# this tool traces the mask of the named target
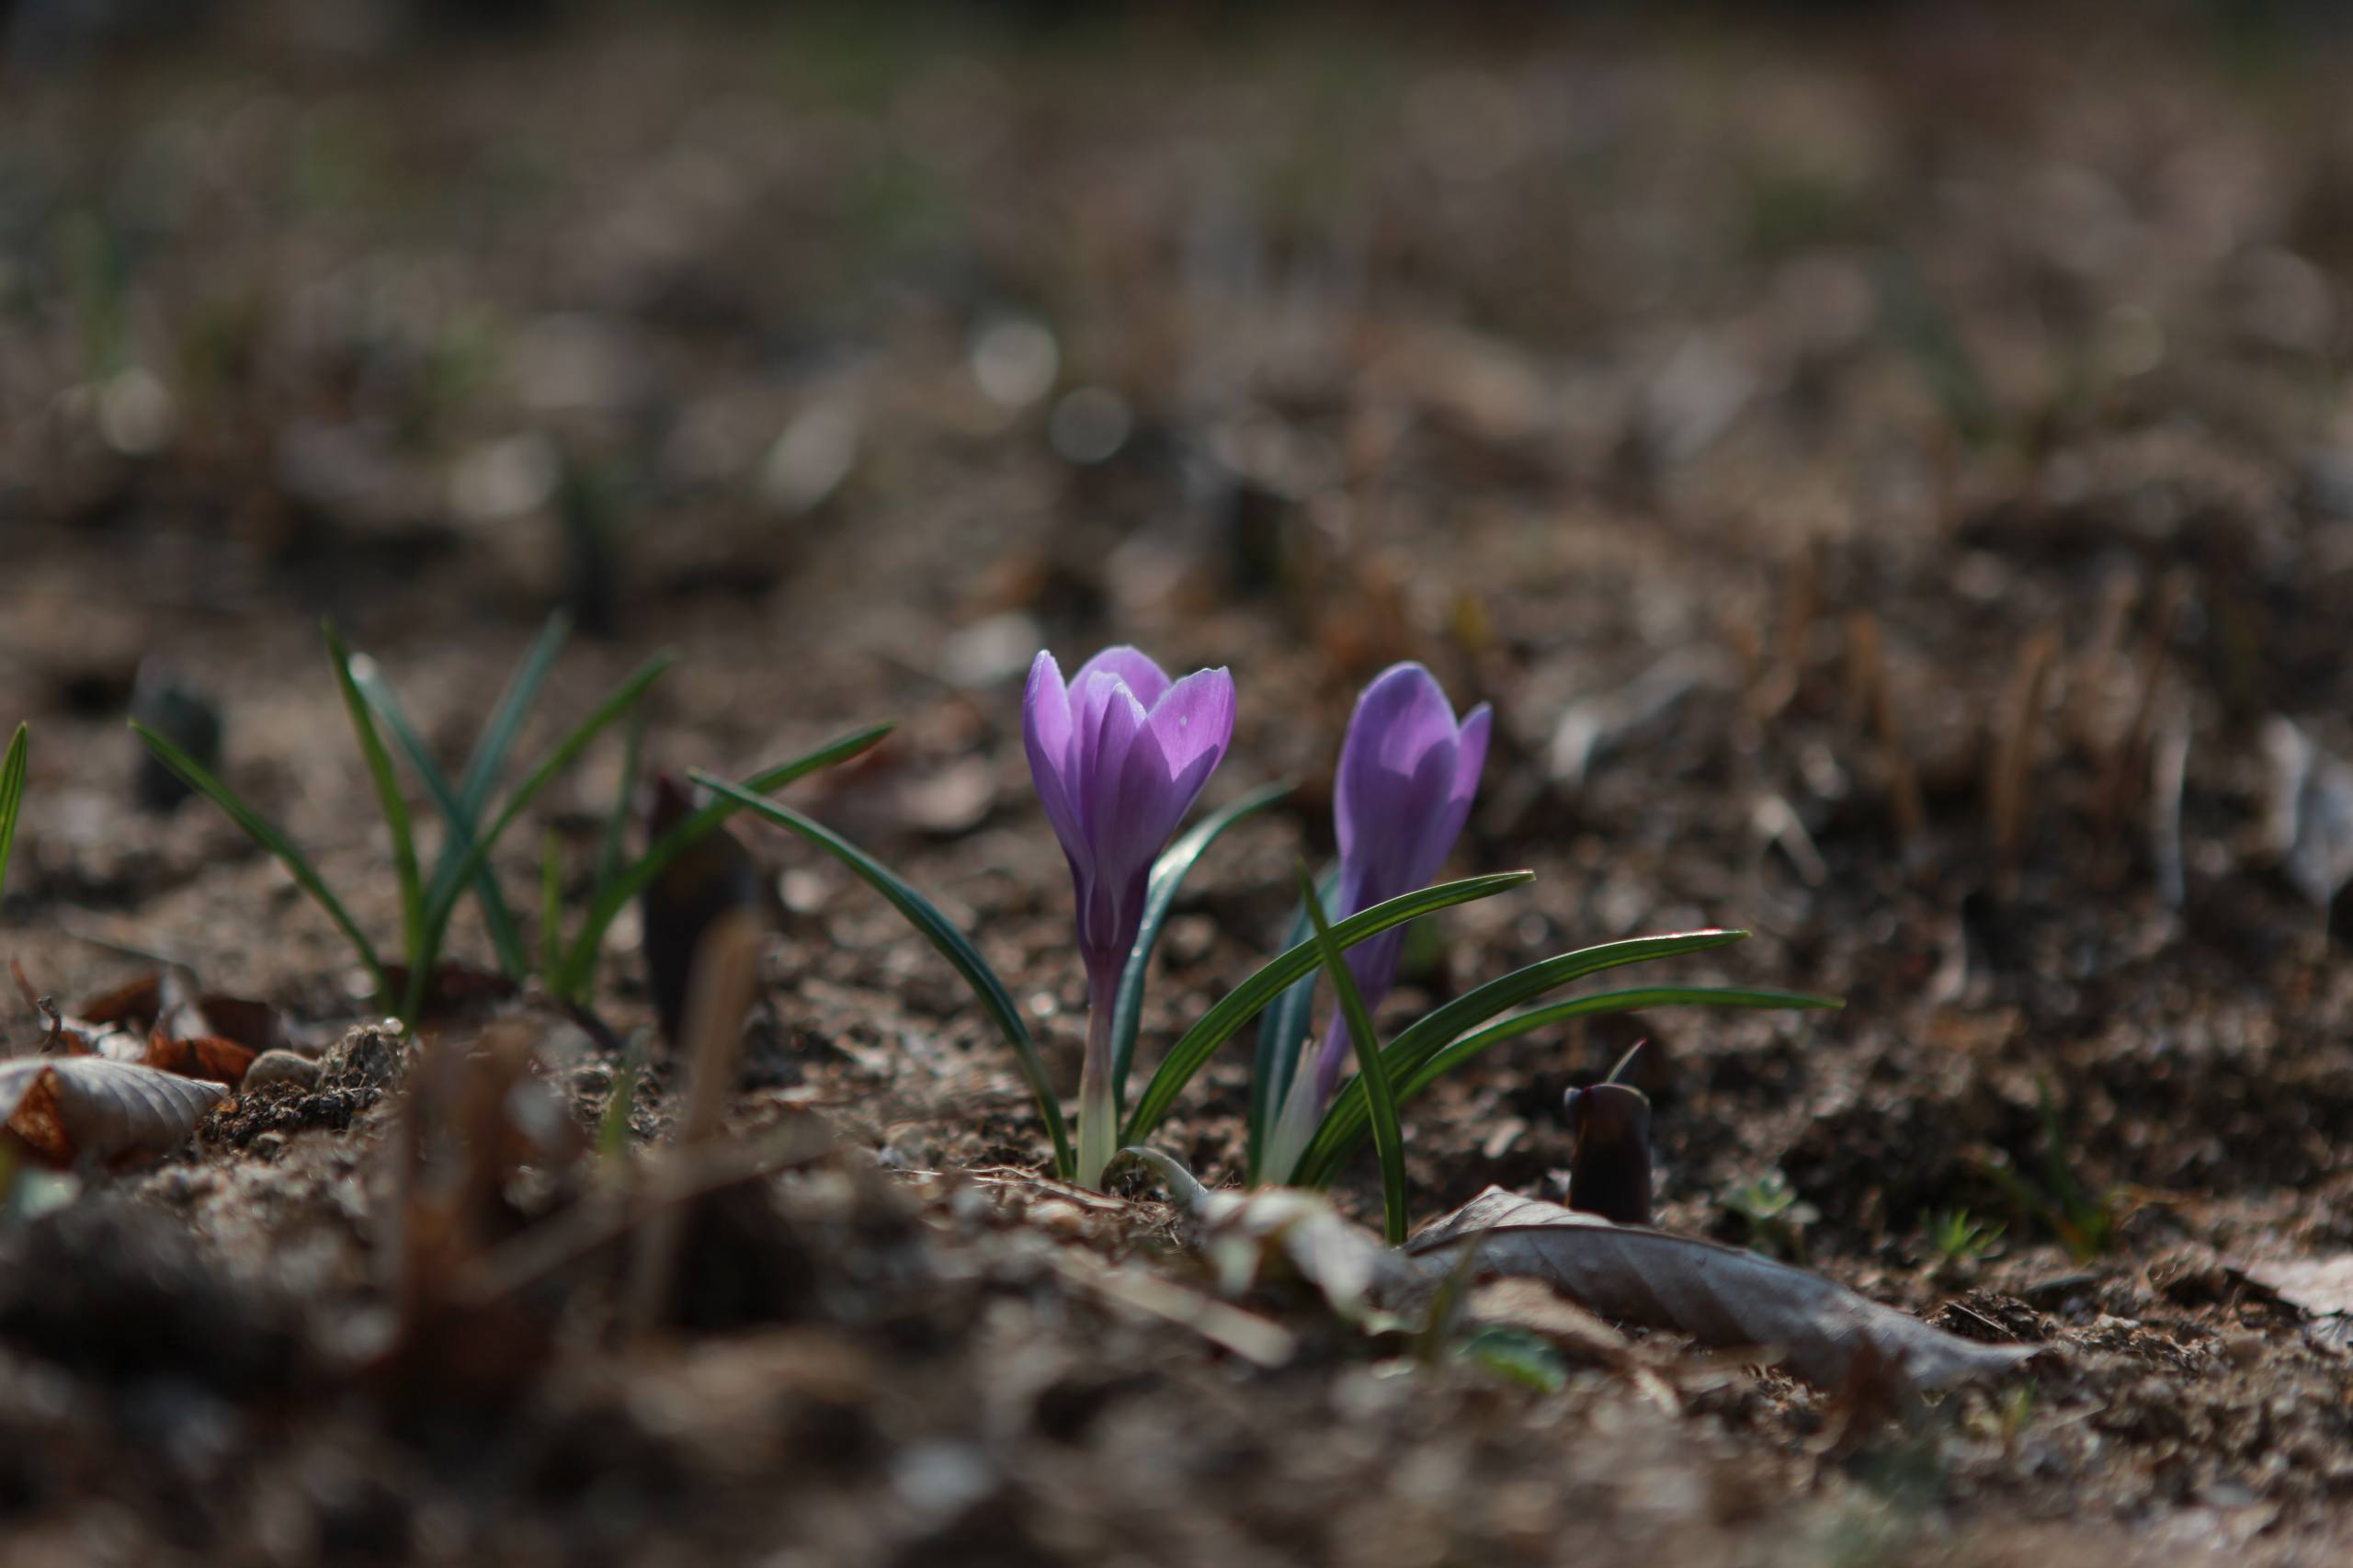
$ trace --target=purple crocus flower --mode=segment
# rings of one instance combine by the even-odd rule
[[[1236,711],[1234,684],[1225,668],[1199,670],[1174,683],[1154,661],[1130,646],[1099,652],[1066,686],[1051,652],[1037,654],[1024,698],[1024,740],[1036,787],[1071,868],[1076,901],[1079,944],[1088,978],[1090,1029],[1082,1072],[1078,1178],[1086,1186],[1097,1186],[1112,1144],[1111,1025],[1118,983],[1141,925],[1150,869],[1226,752]]]
[[[1344,742],[1336,788],[1335,814],[1341,869],[1330,915],[1335,921],[1432,883],[1464,825],[1483,767],[1491,729],[1491,710],[1483,703],[1458,724],[1452,706],[1433,676],[1418,663],[1404,662],[1384,670],[1362,692]],[[1336,1009],[1313,1063],[1294,1083],[1262,1172],[1267,1180],[1282,1181],[1333,1098],[1353,1051],[1347,1024]],[[1377,1006],[1392,986],[1405,933],[1402,926],[1359,943],[1347,950],[1347,962],[1369,1009]]]

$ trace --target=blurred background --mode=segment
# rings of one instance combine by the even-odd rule
[[[2262,955],[2305,938],[2353,868],[2353,685],[2340,654],[2353,599],[2353,449],[2345,266],[2353,256],[2353,42],[2333,7],[2293,6],[921,6],[8,0],[0,117],[0,713],[36,721],[36,791],[55,790],[10,894],[143,912],[203,944],[212,919],[149,901],[234,844],[219,824],[132,811],[122,717],[143,680],[218,704],[233,777],[315,843],[367,807],[315,647],[323,613],[393,668],[438,743],[459,750],[529,631],[562,606],[603,643],[566,665],[561,710],[662,642],[687,655],[655,714],[655,759],[730,767],[878,715],[909,726],[842,810],[862,829],[935,847],[1029,819],[1008,722],[1028,656],[1131,639],[1171,662],[1235,665],[1251,773],[1307,779],[1297,821],[1313,842],[1338,726],[1359,683],[1391,659],[1417,656],[1503,719],[1477,838],[1483,855],[1574,859],[1546,916],[1565,930],[1765,904],[1804,947],[1832,885],[1880,910],[1915,889],[1925,971],[1985,897],[2111,889]]]

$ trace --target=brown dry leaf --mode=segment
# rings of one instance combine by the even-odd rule
[[[2317,1258],[2281,1259],[2249,1263],[2240,1270],[2250,1279],[2268,1290],[2291,1305],[2316,1315],[2353,1314],[2353,1252]]]
[[[213,1036],[169,1039],[159,1033],[150,1038],[142,1062],[147,1066],[187,1077],[218,1083],[233,1089],[241,1085],[257,1052],[233,1040]]]
[[[277,1008],[263,1001],[216,993],[197,993],[192,975],[180,969],[165,969],[148,972],[78,1006],[70,1021],[95,1034],[117,1033],[141,1039],[159,1038],[173,1041],[216,1040],[244,1049],[250,1056],[288,1044],[288,1030]],[[165,1062],[149,1059],[149,1063],[177,1071]],[[217,1070],[192,1075],[221,1077]],[[108,1052],[124,1060],[122,1051]]]
[[[1423,1232],[1404,1248],[1432,1283],[1454,1265],[1456,1244],[1482,1236],[1482,1272],[1539,1278],[1608,1320],[1682,1333],[1711,1347],[1776,1347],[1790,1371],[1824,1388],[1839,1387],[1865,1346],[1899,1370],[1911,1388],[1927,1389],[2008,1369],[2038,1353],[2037,1347],[1989,1345],[1961,1339],[1820,1277],[1738,1249],[1643,1227],[1625,1226],[1494,1187]]]
[[[39,1159],[63,1167],[83,1160],[117,1166],[162,1155],[186,1139],[204,1112],[228,1094],[218,1085],[93,1055],[0,1061],[0,1115],[8,1130]]]

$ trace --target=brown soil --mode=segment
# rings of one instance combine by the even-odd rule
[[[1347,1324],[1279,1284],[1242,1302],[1298,1337],[1274,1368],[1138,1306],[1097,1258],[1207,1289],[1150,1187],[1099,1204],[1042,1182],[1044,1134],[989,1025],[932,951],[837,865],[746,825],[786,906],[730,1130],[827,1126],[840,1147],[685,1210],[676,1325],[616,1335],[626,1242],[597,1245],[492,1307],[400,1320],[405,1177],[398,1118],[426,1070],[376,1036],[212,1116],[181,1156],[0,1231],[0,1537],[7,1562],[2341,1562],[2353,1547],[2353,1370],[2342,1335],[2249,1275],[2353,1247],[2353,966],[2267,841],[2268,718],[2353,756],[2353,455],[2344,398],[2353,182],[2335,35],[2222,24],[2201,9],[2170,25],[1874,12],[1765,35],[1717,20],[1438,37],[1328,17],[1205,40],[1179,27],[610,20],[340,51],[290,30],[33,77],[0,102],[0,718],[32,720],[35,756],[4,937],[41,991],[95,996],[165,954],[338,1041],[366,994],[335,928],[216,812],[140,811],[121,718],[141,658],[164,654],[226,710],[228,776],[292,834],[373,932],[397,920],[385,836],[317,642],[322,613],[381,662],[453,762],[549,608],[582,615],[526,755],[657,645],[681,656],[651,704],[650,759],[739,776],[880,717],[901,726],[879,754],[793,796],[942,900],[1005,976],[1071,1080],[1084,1023],[1064,875],[1018,745],[1018,668],[1131,640],[1173,666],[1231,665],[1243,715],[1212,801],[1279,777],[1302,788],[1211,853],[1172,920],[1144,1022],[1148,1055],[1281,938],[1293,858],[1330,853],[1328,776],[1354,689],[1389,660],[1417,656],[1499,722],[1457,869],[1533,868],[1530,889],[1449,915],[1386,1019],[1573,944],[1715,923],[1756,935],[1677,973],[1844,994],[1840,1016],[1677,1014],[1516,1042],[1413,1108],[1406,1152],[1419,1216],[1495,1184],[1559,1197],[1562,1095],[1646,1033],[1665,1224],[1784,1250],[1955,1332],[2056,1346],[2019,1378],[1874,1422],[1825,1393],[1653,1336],[1654,1359],[1576,1362],[1551,1392]],[[528,1003],[435,1025],[426,1058],[509,1060],[596,1125],[617,1081],[611,1049]],[[464,1189],[485,1246],[597,1211],[592,1165],[527,1154]],[[499,858],[522,908],[549,825],[585,886],[619,746],[564,779]],[[1232,1046],[1157,1141],[1211,1180],[1234,1173],[1247,1051]],[[975,381],[973,340],[1011,316],[1051,324],[1058,392],[1007,408]],[[1060,392],[1114,389],[1133,428],[1105,462],[1057,452]],[[597,1002],[617,1032],[651,1024],[632,921],[622,922]],[[1779,1172],[1811,1218],[1752,1233],[1728,1195]],[[2181,736],[2180,899],[2168,901],[2161,762]],[[1992,1257],[1938,1260],[1935,1215],[2004,1225]],[[661,1064],[632,1131],[658,1139],[679,1108]],[[1369,1161],[1337,1197],[1377,1218]],[[490,958],[469,908],[457,957]]]

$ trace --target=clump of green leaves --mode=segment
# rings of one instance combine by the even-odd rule
[[[638,703],[673,661],[667,653],[648,658],[609,692],[504,796],[499,793],[511,756],[569,633],[569,619],[558,613],[529,648],[457,778],[443,771],[378,665],[348,649],[331,623],[324,628],[331,665],[391,837],[402,910],[402,965],[392,970],[299,846],[199,762],[155,730],[134,719],[132,728],[164,765],[211,801],[278,860],[348,938],[382,1001],[411,1023],[423,1012],[457,905],[472,892],[505,976],[519,985],[537,968],[550,993],[565,1003],[586,1006],[605,934],[622,908],[679,856],[740,808],[728,801],[708,804],[657,839],[637,861],[622,864],[622,833],[637,768],[641,733],[634,723],[580,929],[567,945],[560,930],[561,884],[551,855],[543,877],[538,944],[529,944],[490,865],[491,853],[525,810],[615,722],[638,710]],[[863,729],[745,781],[748,791],[768,791],[865,751],[889,733],[890,725]],[[393,749],[406,761],[443,821],[442,841],[428,874],[419,861],[415,823],[392,765]]]
[[[1806,1260],[1805,1230],[1821,1218],[1815,1207],[1802,1200],[1782,1172],[1777,1169],[1727,1190],[1718,1200],[1722,1207],[1745,1222],[1745,1244],[1756,1251],[1801,1265]]]
[[[671,662],[664,653],[642,664],[558,742],[501,801],[498,791],[506,766],[564,634],[559,619],[533,645],[455,786],[438,769],[371,661],[354,656],[331,623],[323,628],[332,669],[390,835],[400,894],[402,972],[396,975],[301,849],[213,773],[166,737],[135,719],[131,727],[162,764],[212,802],[279,862],[347,937],[382,1001],[411,1023],[422,1013],[455,908],[470,889],[476,895],[503,968],[515,979],[528,971],[528,951],[488,865],[491,852],[522,812],[613,721],[631,710]],[[379,717],[418,771],[447,824],[429,879],[419,862],[414,822],[394,772]]]
[[[2039,1222],[2059,1240],[2076,1262],[2087,1262],[2115,1250],[2120,1221],[2113,1188],[2093,1193],[2075,1174],[2071,1145],[2052,1086],[2047,1079],[2039,1087],[2039,1107],[2041,1127],[2040,1182],[2029,1178],[2000,1153],[1986,1162],[1984,1169],[2021,1216]]]
[[[1997,1254],[2005,1225],[1975,1217],[1964,1207],[1931,1214],[1927,1223],[1927,1242],[1935,1267],[1939,1271],[1964,1270]]]
[[[1495,1045],[1577,1017],[1675,1005],[1775,1008],[1836,1007],[1836,1000],[1801,993],[1717,987],[1644,987],[1597,993],[1518,1013],[1510,1011],[1574,980],[1614,967],[1727,945],[1745,937],[1745,931],[1705,931],[1604,944],[1527,966],[1439,1006],[1381,1045],[1367,1020],[1351,1020],[1360,1069],[1337,1096],[1300,1158],[1293,1179],[1303,1187],[1326,1186],[1368,1139],[1381,1152],[1386,1228],[1402,1237],[1406,1224],[1402,1150],[1396,1138],[1396,1112],[1452,1070]],[[1511,871],[1444,882],[1386,901],[1339,921],[1320,920],[1322,898],[1311,915],[1304,886],[1292,942],[1205,1011],[1168,1047],[1144,1089],[1130,1105],[1127,1087],[1139,1030],[1142,994],[1157,938],[1186,876],[1226,829],[1289,792],[1279,785],[1260,790],[1206,817],[1163,853],[1149,877],[1145,914],[1120,983],[1114,1027],[1114,1092],[1122,1114],[1120,1146],[1142,1144],[1173,1110],[1184,1089],[1225,1042],[1279,1004],[1290,1011],[1272,1062],[1294,1072],[1309,1029],[1299,987],[1311,995],[1318,971],[1337,975],[1332,958],[1357,943],[1447,907],[1490,897],[1533,881],[1531,872]],[[699,773],[695,780],[825,850],[881,893],[958,970],[1014,1052],[1053,1142],[1057,1175],[1072,1179],[1077,1165],[1067,1119],[1038,1047],[1003,983],[973,945],[935,904],[871,857],[810,818],[743,785]],[[1254,1085],[1253,1106],[1280,1102]],[[1261,1035],[1261,1072],[1269,1058]]]

